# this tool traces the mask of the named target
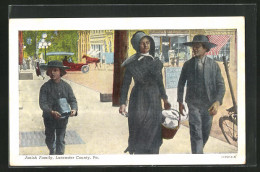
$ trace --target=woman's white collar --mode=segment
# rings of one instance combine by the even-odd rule
[[[139,54],[142,55],[138,58],[138,62],[139,61],[145,57],[146,56],[151,57],[153,59],[155,58],[153,56],[148,53],[150,52],[144,54],[144,53]]]

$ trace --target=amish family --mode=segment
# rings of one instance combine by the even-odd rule
[[[121,91],[119,113],[123,114],[127,114],[129,130],[128,146],[125,151],[131,154],[159,154],[160,148],[162,144],[162,109],[171,109],[171,105],[168,100],[163,82],[162,70],[163,66],[162,62],[155,55],[155,44],[154,39],[140,30],[132,36],[131,43],[136,52],[135,54],[129,57],[120,65],[125,69]],[[178,83],[177,94],[177,100],[179,104],[179,111],[182,116],[185,110],[184,101],[186,102],[189,112],[189,121],[191,148],[193,154],[203,154],[203,149],[209,137],[213,116],[217,114],[219,106],[221,105],[225,92],[225,84],[219,67],[217,63],[205,55],[209,50],[217,45],[210,42],[206,35],[196,35],[191,42],[182,43],[192,48],[194,57],[184,63]],[[65,146],[65,136],[67,123],[69,117],[77,116],[78,107],[76,98],[70,85],[60,78],[66,74],[67,67],[58,61],[49,61],[46,67],[46,73],[51,79],[43,84],[40,90],[39,104],[43,112],[43,118],[45,127],[46,143],[51,155],[57,154],[60,155],[64,154]],[[128,92],[133,78],[135,84],[131,90],[128,105]],[[184,100],[184,87],[186,83],[186,95]],[[65,103],[69,107],[64,106]]]

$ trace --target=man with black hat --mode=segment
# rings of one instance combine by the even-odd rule
[[[217,114],[218,108],[222,103],[223,98],[225,93],[225,88],[224,81],[222,76],[221,71],[217,63],[212,59],[206,56],[206,52],[207,52],[212,48],[216,46],[216,44],[211,43],[208,38],[204,35],[195,35],[192,42],[182,43],[187,46],[191,46],[193,51],[194,57],[184,63],[179,80],[178,85],[178,96],[177,100],[179,103],[179,111],[183,116],[183,109],[185,112],[185,108],[183,102],[184,87],[187,80],[187,85],[185,101],[187,103],[189,111],[189,121],[190,131],[191,149],[193,154],[203,154],[203,149],[209,137],[210,132],[212,124],[212,120],[213,116]]]
[[[43,115],[45,128],[45,133],[46,137],[45,141],[50,152],[50,155],[64,155],[65,145],[64,137],[65,139],[66,128],[68,121],[68,116],[76,116],[78,108],[76,99],[72,89],[70,85],[66,82],[61,79],[62,76],[66,74],[65,68],[66,70],[70,67],[63,66],[62,62],[54,60],[56,61],[49,61],[47,65],[42,67],[46,69],[46,74],[51,78],[47,82],[43,84],[40,90],[39,103],[40,107],[43,111]],[[54,136],[56,132],[56,137]]]

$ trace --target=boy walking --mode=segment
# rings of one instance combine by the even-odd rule
[[[72,89],[70,85],[66,82],[60,78],[67,73],[64,71],[70,67],[63,66],[62,62],[54,60],[56,61],[49,61],[45,67],[46,69],[46,74],[51,78],[47,82],[43,84],[40,90],[39,103],[40,107],[43,112],[43,117],[45,128],[45,133],[46,137],[45,141],[48,148],[50,152],[50,155],[63,155],[65,148],[65,143],[64,139],[65,139],[66,128],[68,121],[68,117],[76,116],[78,108],[76,99]],[[63,106],[58,103],[62,100],[66,100],[70,108],[69,109],[68,113],[63,113],[61,109],[65,106]],[[68,116],[64,115],[68,114]]]

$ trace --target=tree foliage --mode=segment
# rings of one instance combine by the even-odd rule
[[[72,56],[73,61],[77,61],[77,56],[78,52],[77,48],[78,40],[78,35],[77,31],[23,31],[23,42],[26,47],[24,50],[27,54],[29,56],[36,58],[42,53],[45,54],[45,48],[40,49],[39,50],[38,45],[42,38],[42,34],[45,33],[47,34],[47,38],[44,40],[47,42],[51,42],[51,46],[50,46],[46,49],[46,53],[51,52],[72,52],[74,53],[73,58]],[[48,59],[51,60],[60,60],[64,58],[63,56],[49,56]]]

